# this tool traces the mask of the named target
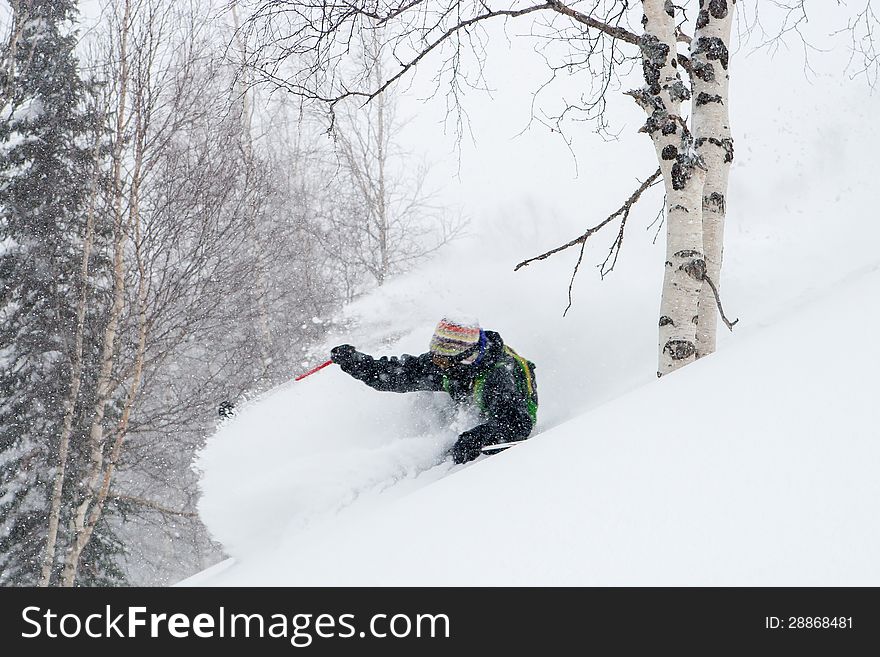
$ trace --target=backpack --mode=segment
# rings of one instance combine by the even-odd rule
[[[528,413],[534,427],[537,418],[538,400],[537,386],[534,374],[535,364],[519,355],[511,347],[504,345],[504,354],[508,356],[516,363],[515,377],[517,386],[527,401]],[[479,375],[475,380],[473,390],[474,402],[481,411],[486,410],[483,394],[483,389],[486,377],[491,369]],[[492,369],[507,366],[506,360],[500,360]]]

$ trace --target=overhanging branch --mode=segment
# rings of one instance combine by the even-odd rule
[[[462,17],[431,41],[425,41],[421,48],[408,59],[399,61],[400,69],[377,87],[364,89],[344,88],[337,93],[321,93],[316,89],[310,89],[304,84],[285,80],[264,65],[257,69],[264,80],[300,96],[326,103],[332,108],[341,101],[352,97],[362,99],[365,104],[377,97],[408,72],[415,68],[428,55],[460,32],[466,32],[475,25],[494,18],[516,18],[547,9],[566,16],[576,22],[616,40],[635,45],[639,44],[639,36],[625,28],[573,9],[559,0],[548,1],[519,9],[494,10],[483,4],[485,11],[469,18]],[[383,26],[411,11],[418,11],[423,0],[409,0],[386,14],[360,7],[348,6],[345,12],[345,21],[359,15],[372,21],[378,26]],[[324,17],[329,23],[319,27],[324,36],[341,29],[342,22],[335,24]],[[439,28],[439,22],[430,29]],[[259,17],[267,12],[258,12]]]
[[[582,235],[561,246],[555,248],[542,254],[523,261],[515,266],[514,272],[535,261],[542,260],[578,244],[581,246],[578,259],[573,271],[568,290],[568,305],[562,315],[566,315],[572,304],[572,292],[573,284],[583,258],[586,241],[594,234],[618,217],[622,217],[620,229],[608,255],[601,266],[602,277],[610,272],[616,262],[616,254],[622,245],[625,223],[632,208],[638,201],[643,193],[660,179],[662,170],[658,169],[642,183],[624,203],[621,207],[600,223],[588,230]],[[614,254],[614,260],[610,268],[606,269],[607,262]]]
[[[401,66],[400,70],[383,83],[380,87],[371,92],[349,91],[333,98],[319,98],[332,106],[349,97],[362,97],[365,104],[374,99],[414,67],[431,52],[458,32],[466,29],[477,23],[497,17],[515,18],[538,11],[552,8],[552,1],[518,10],[504,10],[490,11],[459,22],[448,29],[439,37],[424,48],[412,59]]]
[[[558,0],[549,0],[548,5],[552,10],[567,16],[580,23],[604,33],[614,38],[631,44],[638,45],[639,41],[639,37],[635,34],[619,26],[610,25],[598,20],[587,14],[582,13],[571,8]]]
[[[550,250],[542,254],[525,260],[517,264],[514,269],[515,271],[536,261],[543,260],[557,253],[576,245],[585,243],[588,238],[600,230],[609,223],[622,214],[628,214],[633,206],[647,189],[654,185],[660,177],[661,173],[659,167],[627,200],[621,207],[599,224],[587,230],[585,233],[565,244]]]

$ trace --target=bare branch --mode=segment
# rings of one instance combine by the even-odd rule
[[[600,266],[600,275],[603,277],[612,271],[616,263],[619,251],[622,246],[626,221],[632,208],[646,190],[655,184],[662,177],[660,168],[647,178],[619,209],[597,225],[591,228],[584,234],[562,246],[558,247],[538,256],[528,259],[516,265],[514,272],[534,261],[545,259],[556,253],[576,245],[580,244],[579,256],[572,273],[568,290],[568,304],[563,313],[564,317],[573,304],[572,292],[574,281],[582,261],[587,240],[594,234],[616,218],[622,215],[621,225],[617,236],[610,249],[609,254]],[[613,257],[611,266],[607,267],[608,261]]]
[[[856,14],[854,18],[850,19],[846,28],[834,33],[835,35],[849,31],[851,42],[851,54],[848,69],[853,71],[852,76],[864,75],[868,84],[872,89],[876,87],[880,71],[880,49],[876,38],[880,29],[880,18],[873,8],[871,0],[867,0],[864,9]],[[861,61],[858,65],[855,63],[860,57]]]
[[[738,323],[739,319],[730,322],[724,313],[721,301],[720,296],[714,283],[708,275],[704,274],[703,277],[704,282],[708,283],[713,292],[720,315],[723,321],[729,330],[733,331],[733,326]]]
[[[159,503],[143,498],[125,495],[113,495],[109,498],[114,501],[119,501],[155,511],[165,515],[168,515],[191,518],[198,518],[198,513],[182,510],[171,509],[164,506]]]
[[[664,193],[664,197],[659,209],[655,218],[646,228],[647,231],[656,224],[657,229],[651,244],[655,244],[658,238],[665,222],[665,210],[667,197]]]
[[[548,6],[555,11],[572,18],[576,21],[589,27],[600,31],[614,38],[631,44],[638,45],[639,41],[639,37],[633,33],[619,26],[613,26],[598,20],[589,15],[577,11],[564,4],[558,0],[549,0]]]
[[[458,21],[442,33],[439,37],[423,46],[416,55],[407,61],[401,61],[399,70],[388,78],[378,87],[367,91],[357,90],[346,90],[339,94],[324,96],[315,91],[311,91],[301,84],[291,84],[280,77],[267,71],[265,67],[258,69],[259,74],[275,85],[302,96],[327,103],[331,108],[346,98],[357,97],[363,98],[365,104],[377,97],[408,72],[413,69],[431,52],[461,32],[467,33],[468,28],[487,20],[500,17],[514,18],[551,8],[551,2],[515,10],[489,10],[471,18]],[[373,18],[377,16],[352,9],[353,12]],[[378,22],[385,23],[388,18],[383,18]],[[328,34],[333,28],[325,28]]]
[[[565,244],[550,250],[538,256],[533,257],[521,262],[515,266],[514,271],[530,264],[535,261],[543,260],[557,253],[576,245],[585,243],[588,238],[600,230],[609,223],[622,214],[627,217],[633,206],[639,199],[644,191],[651,187],[660,179],[661,173],[660,168],[648,177],[632,195],[627,200],[622,206],[599,224],[589,229],[582,235]]]

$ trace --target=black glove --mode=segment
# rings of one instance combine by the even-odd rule
[[[348,344],[343,344],[333,348],[330,353],[331,359],[334,363],[339,365],[345,372],[350,373],[350,371],[355,365],[358,359],[359,354],[353,346]]]
[[[454,463],[459,464],[470,461],[481,455],[481,448],[483,444],[481,437],[476,432],[468,431],[461,434],[451,450]]]

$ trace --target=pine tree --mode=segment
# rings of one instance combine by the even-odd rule
[[[80,275],[87,195],[94,149],[87,143],[90,116],[83,110],[85,89],[74,52],[77,38],[72,26],[78,10],[73,0],[21,0],[11,3],[17,40],[11,53],[12,67],[5,106],[0,115],[0,585],[34,585],[38,581],[42,556],[46,542],[49,502],[56,471],[64,402],[70,388],[73,345],[76,328],[76,305],[83,282]],[[107,583],[107,575],[95,567],[91,583]],[[104,544],[116,546],[113,536],[108,533]],[[69,467],[76,467],[75,450]]]

